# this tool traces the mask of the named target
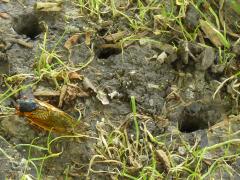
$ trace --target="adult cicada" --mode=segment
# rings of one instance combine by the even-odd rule
[[[32,124],[44,129],[44,130],[51,131],[63,134],[72,134],[77,123],[77,122],[73,117],[61,110],[48,103],[38,100],[34,98],[25,98],[17,100],[16,112],[19,116],[23,116],[27,118],[30,122]]]

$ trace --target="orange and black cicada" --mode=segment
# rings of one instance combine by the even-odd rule
[[[63,134],[72,134],[74,131],[74,127],[76,126],[77,122],[74,118],[61,110],[47,103],[33,98],[27,99],[22,98],[24,99],[21,99],[17,100],[16,113],[17,115],[26,117],[30,122],[31,124],[35,125],[44,129],[44,130],[51,131]]]

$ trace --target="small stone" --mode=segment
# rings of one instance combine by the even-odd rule
[[[187,30],[194,31],[196,29],[199,23],[200,14],[198,12],[194,6],[190,5],[189,5],[186,13],[186,17],[184,21],[185,21],[186,27],[189,29]]]
[[[152,106],[154,106],[154,100],[152,99],[149,100],[149,105]]]
[[[146,124],[147,130],[152,134],[153,134],[156,128],[156,125],[153,120],[149,120]]]
[[[112,99],[116,97],[119,97],[120,95],[120,93],[116,91],[114,91],[108,94],[108,96]]]
[[[209,47],[208,48],[204,48],[206,49],[201,53],[199,57],[201,60],[201,64],[198,68],[197,66],[197,69],[204,70],[208,69],[213,63],[215,58],[215,52],[213,48]]]
[[[182,146],[178,147],[178,150],[179,154],[183,156],[183,154],[184,156],[186,152],[186,148]]]
[[[183,41],[182,43],[181,41],[178,51],[178,53],[181,59],[184,64],[188,64],[189,60],[189,55],[190,49],[189,51],[188,43],[187,41]]]
[[[240,55],[240,44],[235,44],[237,45],[233,45],[232,49],[233,51],[236,55]]]
[[[211,70],[211,72],[216,73],[223,73],[225,68],[225,64],[219,64],[215,65],[212,65]]]
[[[160,64],[163,64],[165,61],[167,57],[167,54],[164,52],[162,52],[157,58],[157,62],[158,60]]]

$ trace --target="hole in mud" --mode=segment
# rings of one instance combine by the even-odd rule
[[[220,121],[222,116],[220,110],[219,112],[218,108],[213,105],[205,105],[201,103],[197,102],[195,103],[193,103],[188,106],[184,108],[181,118],[179,120],[178,125],[178,129],[182,132],[188,133],[203,129],[206,129],[218,122]]]
[[[107,28],[103,28],[99,30],[98,33],[101,37],[102,36],[107,35],[105,34],[109,31],[108,30]]]
[[[13,28],[17,33],[21,35],[23,34],[32,39],[33,39],[42,32],[43,32],[43,28],[40,27],[39,21],[36,15],[32,13],[27,13],[29,14],[23,14],[13,18]]]
[[[189,133],[192,132],[202,129],[204,129],[208,128],[208,124],[201,124],[201,120],[199,119],[195,119],[189,118],[191,119],[186,119],[182,120],[179,124],[179,127],[178,127],[181,132]]]
[[[106,59],[110,57],[111,56],[116,55],[121,53],[121,49],[120,48],[108,47],[106,48],[101,48],[97,54],[97,57],[100,59]]]

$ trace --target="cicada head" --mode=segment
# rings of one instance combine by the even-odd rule
[[[18,99],[17,101],[17,105],[16,107],[17,111],[21,112],[19,113],[27,112],[31,112],[37,109],[38,107],[38,106],[37,102],[33,99]]]

